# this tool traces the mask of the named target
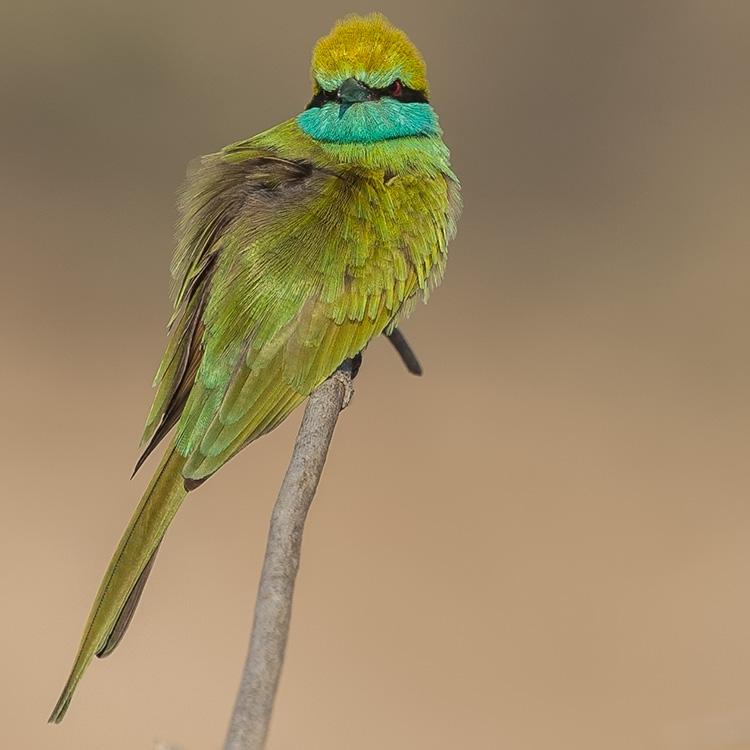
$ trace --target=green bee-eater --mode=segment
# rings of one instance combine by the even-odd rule
[[[174,435],[109,565],[86,625],[74,667],[49,721],[61,722],[74,691],[93,656],[106,656],[116,647],[130,621],[166,529],[188,492],[203,482],[247,444],[275,427],[344,361],[359,354],[373,337],[390,332],[441,279],[460,207],[459,188],[428,93],[424,62],[408,38],[379,14],[344,18],[315,47],[312,64],[313,98],[299,116],[204,158],[190,175],[181,198],[177,248],[173,260],[174,333],[154,382],[158,388],[144,434],[145,451],[138,465],[174,427]]]

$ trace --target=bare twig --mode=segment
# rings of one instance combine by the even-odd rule
[[[398,328],[395,328],[387,337],[398,353],[410,373],[419,376],[423,374],[421,366],[415,354],[405,338]]]
[[[352,393],[353,362],[347,361],[310,396],[296,441],[292,457],[273,510],[256,605],[250,645],[238,695],[223,750],[260,750],[264,748],[288,636],[293,592],[299,561],[304,523],[318,484],[339,413],[347,405]]]

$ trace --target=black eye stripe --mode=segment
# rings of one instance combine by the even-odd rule
[[[331,92],[320,88],[315,94],[310,102],[305,109],[320,107],[329,102],[335,102],[338,98],[338,92],[336,91]]]
[[[428,103],[428,100],[424,91],[421,91],[410,88],[401,82],[400,90],[398,94],[394,94],[390,89],[390,86],[385,88],[373,89],[379,97],[386,96],[391,96],[399,101],[406,103],[418,102],[421,103]]]
[[[390,87],[370,89],[376,94],[378,98],[389,96],[403,103],[428,103],[428,99],[424,91],[412,89],[401,83],[401,89],[398,95],[394,95],[389,89]],[[307,109],[321,107],[330,102],[338,102],[338,91],[329,91],[319,88],[306,108]]]

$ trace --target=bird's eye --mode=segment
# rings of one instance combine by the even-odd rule
[[[403,89],[402,84],[399,79],[395,79],[388,87],[387,90],[388,94],[392,96],[397,97],[401,95]]]

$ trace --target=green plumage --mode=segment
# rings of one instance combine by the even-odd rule
[[[50,721],[61,721],[80,677],[94,655],[107,655],[117,644],[129,622],[163,534],[187,492],[211,475],[244,446],[275,427],[344,361],[362,351],[373,337],[391,330],[411,309],[413,302],[441,280],[460,205],[458,188],[435,116],[427,101],[421,58],[404,46],[406,37],[378,15],[348,19],[318,45],[314,68],[316,98],[301,116],[202,159],[190,175],[180,201],[179,239],[172,266],[175,311],[173,336],[156,378],[157,391],[144,434],[145,455],[174,427],[172,442],[108,568],[87,625],[73,671]],[[393,88],[394,93],[367,85],[365,77],[340,89],[353,92],[351,100],[321,88],[320,79],[340,87],[353,63],[353,57],[366,51],[369,68],[377,73],[377,45],[388,51],[391,68],[404,58],[404,80],[424,89]],[[382,118],[377,132],[387,135],[374,141],[361,136],[373,116]],[[372,45],[351,47],[352,26],[371,37]],[[319,123],[325,123],[326,139],[315,138]],[[336,117],[348,123],[336,136]]]
[[[65,715],[73,693],[81,677],[95,655],[107,656],[117,644],[129,622],[138,600],[160,541],[187,493],[181,480],[181,471],[185,460],[170,448],[165,455],[120,542],[102,582],[87,622],[73,669],[49,721],[59,723]]]

